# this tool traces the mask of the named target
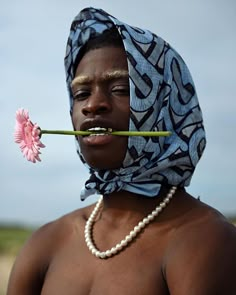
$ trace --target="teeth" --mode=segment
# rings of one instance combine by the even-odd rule
[[[107,132],[110,133],[112,132],[112,128],[97,127],[94,127],[90,128],[87,130],[95,133],[88,135],[91,136],[101,136],[108,135]]]
[[[88,131],[107,131],[107,129],[102,127],[95,127],[88,129]]]
[[[112,132],[112,128],[108,128],[98,127],[92,127],[94,128],[89,128],[88,131],[97,131],[102,132],[100,131],[108,132],[110,132],[108,133]]]

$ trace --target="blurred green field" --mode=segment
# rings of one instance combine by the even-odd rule
[[[19,226],[0,225],[0,254],[3,255],[13,255],[15,256],[24,243],[29,237],[32,233],[33,229],[28,228]]]
[[[32,233],[34,229],[21,226],[7,225],[2,224],[0,227],[0,295],[6,295],[7,284],[9,277],[10,272],[17,254],[25,242],[29,237]]]

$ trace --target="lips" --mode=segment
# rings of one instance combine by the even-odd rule
[[[80,125],[80,130],[93,132],[92,134],[85,136],[82,137],[81,140],[85,146],[98,146],[105,145],[111,143],[114,139],[114,135],[113,137],[110,133],[114,130],[115,130],[112,122],[108,120],[99,119],[87,119]]]
[[[85,145],[92,146],[99,146],[108,144],[112,142],[113,138],[114,137],[110,134],[108,133],[112,132],[112,129],[110,128],[98,127],[93,127],[86,130],[94,133],[87,136],[84,136],[82,140]]]

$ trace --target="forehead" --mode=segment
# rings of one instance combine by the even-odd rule
[[[85,53],[78,65],[75,72],[75,77],[79,74],[88,72],[89,73],[102,72],[105,70],[128,70],[126,51],[121,47],[117,47],[107,46],[101,48],[93,49]]]

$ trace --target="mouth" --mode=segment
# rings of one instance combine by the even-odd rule
[[[85,131],[91,132],[89,133],[91,134],[82,136],[82,140],[81,143],[88,147],[90,146],[94,148],[94,147],[98,147],[107,145],[111,144],[114,140],[114,137],[111,133],[113,129],[111,128],[96,126],[94,127],[86,128]]]
[[[88,129],[85,131],[93,132],[89,135],[82,136],[85,137],[101,136],[107,136],[112,134],[110,133],[114,130],[111,128],[97,127],[93,127]]]

